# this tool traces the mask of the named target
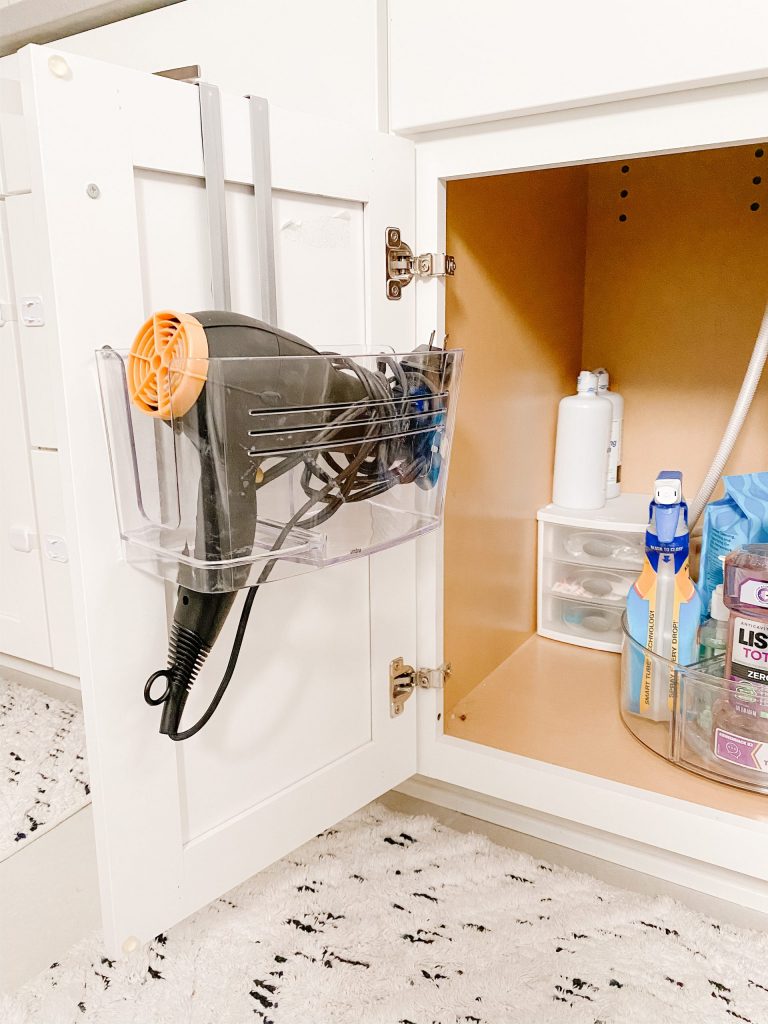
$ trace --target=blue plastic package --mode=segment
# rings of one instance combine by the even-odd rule
[[[723,477],[726,495],[706,507],[704,521],[699,579],[699,589],[702,599],[702,614],[705,618],[709,613],[712,593],[717,585],[723,583],[723,556],[746,544],[768,542],[768,472]]]

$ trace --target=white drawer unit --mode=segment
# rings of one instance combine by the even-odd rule
[[[643,748],[620,722],[617,647],[622,593],[640,567],[647,489],[661,468],[680,468],[689,497],[703,476],[733,402],[761,318],[768,275],[768,81],[765,77],[580,107],[408,140],[273,107],[270,134],[279,324],[326,349],[361,338],[366,352],[407,352],[435,336],[466,350],[443,530],[366,558],[279,581],[256,599],[237,674],[215,718],[200,735],[177,745],[157,733],[157,713],[142,702],[143,681],[165,659],[170,585],[127,564],[122,553],[93,353],[106,344],[124,350],[140,324],[157,308],[210,309],[223,260],[231,265],[233,308],[254,317],[263,311],[249,105],[243,96],[222,95],[222,166],[232,233],[218,260],[210,254],[198,91],[194,86],[48,48],[29,47],[18,58],[39,269],[56,398],[34,427],[57,445],[92,784],[106,945],[117,954],[160,932],[366,802],[419,773],[437,787],[458,787],[508,809],[516,828],[768,912],[768,799],[685,773]],[[573,517],[548,507],[558,402],[582,366],[606,366],[626,402],[622,472],[627,493],[600,516]],[[729,471],[761,468],[768,398],[762,386]],[[190,696],[190,718],[203,709],[223,672],[234,632],[228,622]],[[450,266],[455,257],[455,276],[435,277],[429,268]],[[427,123],[426,109],[398,123]]]
[[[593,512],[575,512],[549,505],[538,511],[537,610],[537,632],[542,636],[600,650],[618,652],[622,645],[621,616],[625,606],[627,593],[642,568],[644,553],[644,535],[650,499],[645,495],[625,494],[608,501],[604,508]]]

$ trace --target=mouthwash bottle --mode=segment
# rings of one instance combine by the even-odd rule
[[[725,669],[729,692],[727,698],[718,700],[713,710],[713,753],[718,760],[728,764],[728,774],[757,786],[768,784],[768,544],[749,545],[730,553],[725,560],[724,583],[724,602],[730,611]]]

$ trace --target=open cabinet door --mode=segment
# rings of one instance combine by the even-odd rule
[[[199,735],[181,744],[158,735],[158,710],[145,705],[141,692],[147,676],[166,661],[168,604],[174,590],[123,561],[93,354],[101,345],[128,348],[138,327],[154,309],[212,309],[212,276],[197,87],[31,46],[19,55],[40,247],[40,291],[47,320],[56,326],[56,408],[74,582],[78,639],[106,942],[112,952],[152,937],[413,773],[415,769],[415,708],[390,718],[389,662],[415,653],[415,554],[414,543],[261,588],[233,682],[213,720]],[[413,296],[389,303],[385,290],[384,243],[387,224],[413,230],[413,146],[401,140],[272,109],[271,153],[279,324],[324,351],[410,350],[415,344]],[[248,101],[238,97],[221,98],[233,310],[256,317],[261,314]],[[238,616],[237,604],[190,696],[189,722],[203,710],[223,673]]]

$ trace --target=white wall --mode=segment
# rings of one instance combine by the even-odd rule
[[[610,97],[619,98],[675,90],[704,82],[723,82],[768,75],[768,3],[761,0],[472,0],[389,0],[391,63],[390,123],[394,131],[408,132],[579,105]]]
[[[262,94],[276,105],[374,129],[384,115],[379,109],[377,27],[380,20],[385,25],[385,12],[380,0],[185,0],[181,3],[77,35],[54,44],[57,48],[150,72],[194,63],[201,65],[203,78],[234,94]]]

